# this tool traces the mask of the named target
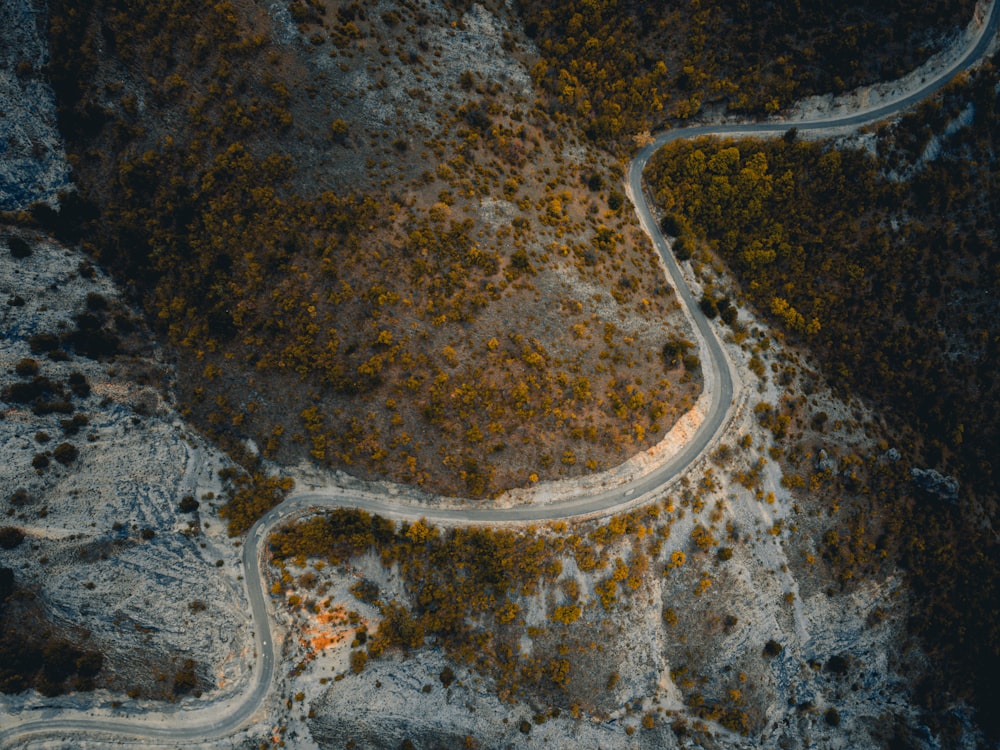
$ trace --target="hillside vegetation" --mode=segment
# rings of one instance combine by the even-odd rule
[[[912,623],[951,680],[949,687],[964,695],[975,694],[984,710],[996,692],[1000,615],[997,611],[997,480],[993,468],[1000,441],[996,371],[1000,346],[994,323],[1000,310],[994,292],[1000,282],[997,211],[998,90],[995,60],[892,125],[880,128],[865,150],[828,143],[799,142],[792,130],[781,140],[727,141],[708,139],[668,146],[655,157],[647,174],[680,257],[692,257],[697,267],[720,255],[735,274],[747,299],[777,328],[815,353],[831,383],[843,393],[860,393],[872,401],[890,423],[908,460],[958,478],[958,497],[899,484],[880,496],[875,512],[923,598]],[[703,306],[717,294],[710,280]],[[936,688],[927,694],[941,700]]]
[[[280,6],[143,2],[126,8],[110,0],[52,4],[50,73],[80,192],[54,217],[42,211],[36,218],[68,240],[79,240],[126,285],[180,359],[183,408],[202,428],[252,464],[247,439],[266,457],[289,465],[305,459],[367,477],[386,476],[435,491],[476,496],[613,466],[656,441],[697,397],[699,373],[659,356],[665,344],[687,338],[673,298],[620,190],[620,165],[577,139],[563,115],[578,116],[591,139],[605,145],[670,116],[690,116],[702,100],[723,100],[744,111],[772,110],[801,95],[893,73],[924,56],[924,30],[965,22],[969,3],[900,8],[845,8],[833,24],[820,9],[688,7],[665,9],[655,18],[630,6],[523,6],[402,3],[382,12],[354,2],[297,2]],[[528,68],[544,97],[536,101]]]
[[[549,95],[551,107],[579,118],[589,137],[601,141],[621,139],[674,118],[689,118],[710,105],[749,115],[773,114],[802,98],[815,94],[838,93],[869,83],[897,78],[919,65],[941,45],[943,34],[960,28],[969,22],[975,3],[968,0],[943,0],[918,4],[892,0],[832,4],[815,0],[777,0],[761,3],[696,0],[692,2],[641,3],[628,0],[598,0],[581,4],[549,0],[520,4],[527,34],[536,40],[542,57],[532,70],[535,79]]]
[[[502,11],[405,4],[382,14],[355,4],[294,3],[269,17],[261,7],[177,1],[121,9],[115,2],[52,4],[52,77],[80,188],[55,217],[40,209],[35,217],[66,239],[78,239],[127,286],[180,359],[183,408],[207,432],[253,463],[242,447],[251,437],[264,457],[291,464],[306,459],[368,477],[386,476],[437,491],[475,496],[615,465],[658,440],[697,397],[699,373],[665,363],[659,353],[669,338],[685,337],[671,291],[617,184],[621,177],[613,161],[579,144],[506,80],[493,80],[489,61],[451,59],[474,43],[493,56],[518,46]],[[519,67],[498,58],[495,67],[516,84]]]
[[[303,463],[474,498],[611,466],[654,444],[700,394],[702,372],[680,309],[621,189],[624,155],[647,129],[704,111],[770,114],[800,97],[896,76],[925,58],[971,15],[971,2],[824,4],[810,2],[645,4],[595,0],[577,4],[405,0],[376,5],[350,1],[51,0],[51,76],[78,191],[19,214],[5,244],[15,261],[31,257],[25,227],[45,228],[110,269],[177,363],[179,409],[244,466],[203,465],[170,411],[121,408],[75,369],[106,359],[124,383],[159,380],[129,359],[147,329],[95,291],[80,298],[73,317],[46,319],[0,385],[22,488],[10,495],[0,546],[19,551],[0,567],[0,691],[130,688],[129,696],[172,699],[231,681],[256,651],[232,634],[259,629],[199,565],[243,579],[235,544],[216,544],[216,510],[237,535],[295,486],[270,470]],[[658,154],[647,173],[678,257],[692,261],[707,315],[723,319],[729,354],[751,384],[720,443],[661,497],[614,519],[508,530],[395,522],[346,509],[291,520],[270,537],[272,603],[286,637],[262,739],[279,745],[322,712],[362,725],[333,692],[340,684],[385,723],[416,724],[428,705],[407,701],[398,713],[381,690],[399,655],[428,650],[446,666],[435,677],[408,661],[395,675],[418,699],[459,682],[480,695],[440,716],[466,721],[487,692],[537,713],[511,731],[526,735],[550,720],[603,732],[611,745],[723,744],[904,746],[975,738],[997,692],[1000,627],[996,570],[997,338],[997,72],[990,64],[901,121],[851,143],[804,143],[794,130],[776,140],[681,142]],[[135,646],[97,651],[90,633],[50,627],[28,591],[60,568],[89,576],[114,548],[141,554],[146,577],[127,578],[114,558],[60,622],[110,610],[126,588],[136,612],[104,623],[112,643]],[[103,408],[150,432],[114,459],[156,469],[184,463],[200,476],[140,475],[143,499],[123,514],[121,484],[93,482],[92,466],[109,466]],[[49,528],[94,528],[51,564]],[[354,640],[321,662],[330,623],[342,618]],[[28,307],[49,311],[49,295],[11,293],[9,317]],[[96,273],[90,261],[44,285],[52,292]],[[968,699],[983,711],[968,723],[952,707]],[[801,345],[823,364],[822,377],[794,352]],[[185,586],[157,574],[185,562]],[[173,459],[134,448],[173,445]],[[75,482],[64,496],[50,490],[63,477]],[[747,324],[748,305],[771,325]],[[148,557],[174,545],[188,556]]]

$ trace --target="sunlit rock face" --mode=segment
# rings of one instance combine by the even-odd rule
[[[38,201],[52,202],[58,193],[69,186],[69,170],[56,125],[54,93],[42,74],[48,55],[43,33],[45,20],[44,11],[29,0],[5,0],[0,6],[0,210],[18,210]]]

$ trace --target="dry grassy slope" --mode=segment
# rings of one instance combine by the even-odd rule
[[[281,7],[242,3],[233,8],[245,39],[257,33],[262,44],[237,67],[249,77],[236,87],[267,102],[277,98],[288,128],[248,132],[242,141],[253,154],[284,153],[292,157],[291,189],[311,200],[324,191],[372,195],[374,210],[350,247],[295,226],[306,238],[258,290],[235,289],[226,313],[261,314],[269,323],[238,324],[237,341],[220,344],[199,337],[181,348],[182,398],[198,422],[223,439],[253,437],[269,457],[291,464],[310,454],[322,463],[364,475],[388,476],[449,494],[489,494],[542,479],[606,468],[653,444],[698,395],[697,380],[680,368],[667,372],[658,353],[669,336],[689,336],[672,293],[621,192],[621,165],[575,139],[570,128],[537,108],[524,62],[533,52],[507,6],[388,3],[373,5],[334,3],[290,6],[298,21]],[[94,96],[119,122],[78,146],[80,172],[91,193],[103,201],[102,185],[115,179],[116,159],[166,151],[164,138],[185,139],[187,106],[201,96],[222,103],[230,93],[213,93],[211,75],[175,49],[174,65],[140,55],[126,61],[109,46],[96,56]],[[172,323],[171,288],[160,284],[153,307]],[[332,389],[327,367],[344,372]],[[164,95],[173,73],[183,81]],[[237,264],[242,244],[232,241]]]

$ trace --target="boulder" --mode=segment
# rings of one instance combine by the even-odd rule
[[[909,471],[916,486],[923,491],[937,498],[953,504],[957,503],[959,491],[959,481],[953,477],[943,475],[933,469],[922,469],[914,467]]]

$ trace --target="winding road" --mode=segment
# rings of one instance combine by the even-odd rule
[[[395,519],[415,520],[422,517],[434,522],[476,524],[523,523],[611,514],[639,504],[676,478],[705,452],[722,430],[735,403],[733,369],[716,334],[699,307],[654,218],[642,186],[643,170],[655,150],[675,140],[705,136],[773,136],[794,127],[801,132],[851,129],[893,116],[941,89],[960,72],[975,64],[985,53],[1000,24],[1000,2],[995,0],[966,51],[945,69],[904,97],[851,115],[807,120],[695,126],[662,132],[639,152],[628,169],[627,188],[644,229],[649,234],[669,273],[670,279],[698,332],[703,360],[710,369],[705,377],[714,379],[709,407],[697,431],[678,453],[645,475],[597,493],[544,504],[496,508],[434,508],[404,504],[397,496],[348,491],[298,492],[260,519],[251,529],[243,545],[242,565],[255,633],[256,655],[250,689],[236,700],[204,708],[145,714],[131,718],[113,718],[51,708],[33,711],[31,716],[0,716],[7,725],[0,729],[0,746],[13,747],[37,738],[85,733],[95,739],[103,736],[116,743],[183,744],[224,739],[248,725],[263,706],[271,688],[278,658],[263,575],[266,540],[272,529],[289,517],[311,508],[353,507]]]

